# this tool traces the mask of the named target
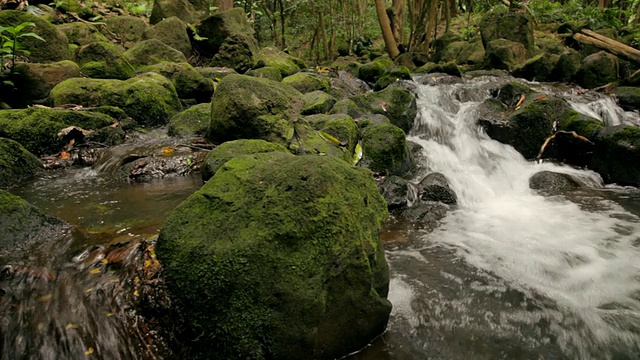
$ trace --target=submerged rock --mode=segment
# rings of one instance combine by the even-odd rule
[[[561,193],[568,190],[580,187],[580,183],[567,174],[548,171],[542,171],[533,175],[529,180],[529,187],[534,190],[536,190],[546,195],[552,195]]]
[[[33,176],[42,170],[42,166],[39,159],[28,151],[17,142],[10,139],[0,137],[0,188],[7,188],[19,184],[20,182]]]
[[[385,330],[391,308],[387,298],[389,277],[382,244],[378,238],[380,228],[387,215],[386,207],[368,170],[356,168],[333,157],[295,156],[280,153],[250,155],[229,161],[198,191],[177,207],[167,219],[158,239],[156,251],[164,269],[171,296],[189,331],[184,337],[192,339],[190,359],[312,359],[335,359],[360,349]]]
[[[381,194],[384,198],[387,204],[389,210],[401,208],[407,206],[408,186],[407,181],[400,177],[396,176],[388,176],[378,183],[378,188]]]

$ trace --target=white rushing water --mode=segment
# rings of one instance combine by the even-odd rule
[[[461,84],[432,86],[418,85],[418,105],[420,112],[409,138],[422,146],[428,170],[445,174],[458,197],[458,208],[448,214],[439,228],[424,237],[424,247],[452,248],[467,264],[497,276],[512,286],[552,299],[562,311],[576,316],[585,327],[578,333],[560,330],[558,344],[575,349],[570,357],[589,358],[611,358],[606,351],[607,344],[613,343],[635,349],[640,347],[640,220],[611,201],[596,198],[597,206],[590,210],[561,196],[544,197],[529,189],[529,178],[535,173],[545,170],[568,173],[588,187],[602,187],[601,178],[595,173],[547,163],[541,164],[527,161],[511,147],[497,142],[482,133],[476,124],[476,109],[482,101],[490,96],[486,84],[492,80],[483,79]],[[610,109],[611,103],[607,100],[596,104],[596,108],[608,107],[599,114],[620,114],[619,109]],[[586,112],[594,107],[587,104],[574,104],[574,108]],[[606,349],[599,355],[593,355],[597,349]],[[405,284],[399,290],[408,291]],[[406,301],[399,307],[406,309]]]

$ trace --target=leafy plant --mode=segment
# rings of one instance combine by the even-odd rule
[[[24,29],[37,26],[31,22],[24,22],[14,27],[4,27],[0,26],[0,41],[1,45],[0,50],[0,68],[2,75],[10,74],[12,73],[17,59],[20,54],[27,55],[31,53],[23,47],[21,40],[29,37],[37,39],[41,41],[46,41],[34,32],[23,32]],[[3,83],[9,85],[13,85],[10,80],[4,80]]]

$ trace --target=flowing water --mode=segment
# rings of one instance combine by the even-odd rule
[[[461,84],[417,87],[420,115],[408,139],[421,145],[424,158],[423,173],[435,171],[445,174],[458,196],[458,208],[447,215],[433,232],[413,235],[409,243],[393,245],[388,254],[392,275],[390,298],[394,306],[388,332],[375,343],[353,358],[365,359],[640,359],[640,222],[638,204],[640,193],[632,188],[602,187],[600,176],[595,173],[547,163],[541,164],[527,161],[512,148],[489,139],[476,125],[478,106],[489,94],[495,80],[479,79]],[[529,189],[529,177],[542,170],[568,173],[585,185],[583,189],[552,197],[544,197]],[[586,103],[565,94],[576,109],[610,123],[635,122],[638,114],[624,113],[609,99]]]

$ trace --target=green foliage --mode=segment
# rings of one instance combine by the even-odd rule
[[[599,8],[577,0],[569,0],[564,5],[559,2],[553,2],[546,0],[531,0],[528,5],[530,11],[538,21],[546,23],[559,22],[583,22],[587,24],[590,29],[613,28],[620,29],[626,25],[622,19],[632,19],[630,10],[623,10],[617,7]]]
[[[31,53],[22,46],[21,39],[29,37],[35,38],[41,41],[45,41],[42,37],[32,32],[24,32],[22,31],[28,28],[37,26],[31,22],[25,22],[13,27],[4,27],[0,26],[0,41],[1,45],[0,50],[0,73],[4,76],[8,73],[12,73],[16,60],[20,54],[28,55]],[[13,86],[10,80],[3,80],[3,84]]]

